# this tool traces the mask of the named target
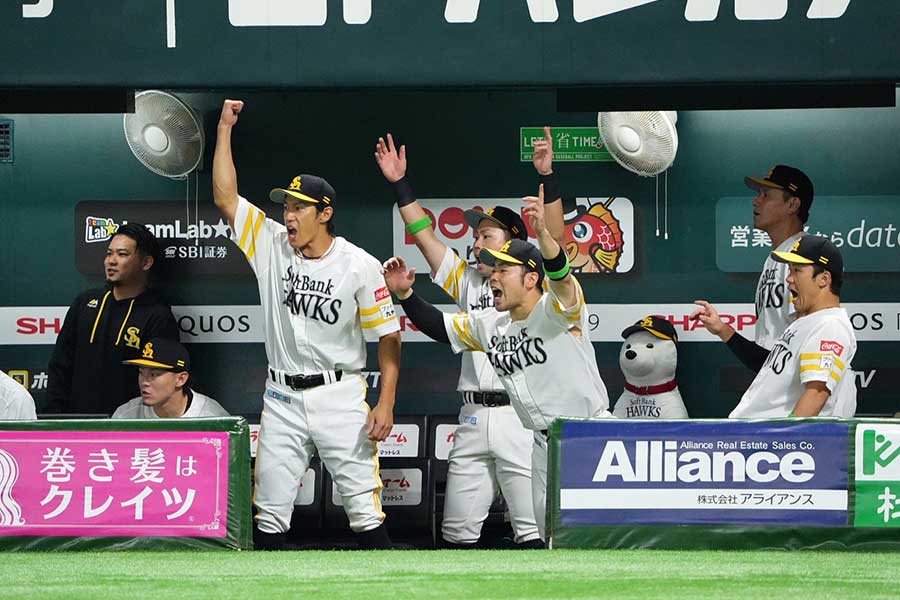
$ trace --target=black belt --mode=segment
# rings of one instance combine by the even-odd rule
[[[510,405],[510,400],[508,395],[504,392],[464,392],[464,402],[470,404],[479,404],[488,407],[494,407]]]
[[[333,374],[333,378],[329,377],[328,383],[324,374],[305,375],[301,374],[292,375],[274,371],[273,369],[269,369],[270,378],[274,381],[287,386],[295,390],[301,390],[308,389],[334,382],[340,381],[342,376],[342,371],[338,370],[329,373],[329,376]]]

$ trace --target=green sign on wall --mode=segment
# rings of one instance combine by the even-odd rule
[[[846,272],[900,272],[900,196],[816,196],[810,212],[810,219],[805,229],[808,233],[829,237],[842,252]],[[758,272],[772,247],[768,234],[752,227],[752,191],[746,196],[721,198],[716,205],[716,260],[719,270],[727,272]]]
[[[597,127],[551,127],[551,134],[553,138],[554,161],[561,162],[587,162],[614,161],[609,152],[602,145]],[[520,161],[529,163],[533,158],[533,146],[535,141],[544,139],[543,127],[521,127],[520,132]]]

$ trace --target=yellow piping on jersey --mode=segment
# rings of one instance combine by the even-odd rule
[[[94,342],[95,333],[99,322],[100,317],[105,306],[106,301],[108,297],[112,292],[111,291],[107,291],[103,298],[94,323],[90,339],[90,343]]]
[[[380,519],[383,523],[386,517],[382,509],[380,493],[383,488],[383,482],[380,477],[380,465],[378,457],[377,442],[371,441],[373,451],[374,477],[376,486],[373,492],[373,503],[377,513],[380,515]],[[371,409],[365,399],[368,387],[365,379],[360,375],[360,381],[363,388],[363,405],[366,410],[368,416],[371,412]]]
[[[449,274],[442,287],[455,301],[458,301],[459,295],[460,280],[467,264],[457,257],[459,262],[458,267]]]
[[[361,328],[366,329],[373,328],[385,323],[396,320],[396,316],[389,317],[384,317],[371,321],[361,323]]]
[[[452,320],[453,326],[463,344],[467,347],[473,350],[484,352],[483,348],[474,337],[469,330],[468,320],[464,316],[454,316]]]
[[[836,372],[832,370],[830,373],[830,376],[834,378],[836,382],[840,382],[841,378],[841,375],[840,375]]]
[[[252,223],[255,210],[252,206],[248,206],[248,215],[245,221],[244,225],[238,245],[243,252],[245,250],[244,246],[247,238],[250,232],[250,228]]]
[[[380,307],[385,304],[380,304],[370,308],[366,309],[360,308],[359,313],[361,317],[371,316],[376,314],[380,312]]]
[[[121,338],[122,333],[129,318],[132,311],[135,299],[132,299],[125,317],[120,328],[115,345],[119,345]]]
[[[828,356],[833,358],[833,363],[837,366],[843,371],[845,364],[832,353],[805,353],[800,355],[800,362],[806,361],[815,360],[817,361],[824,357]]]
[[[252,259],[255,253],[255,243],[258,237],[259,230],[260,230],[263,223],[265,217],[264,213],[260,212],[254,225],[253,231],[250,243],[250,246],[247,252],[247,258]]]

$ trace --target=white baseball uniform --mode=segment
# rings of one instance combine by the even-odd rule
[[[783,333],[768,356],[764,365],[730,416],[732,418],[781,418],[790,415],[809,381],[823,381],[831,394],[818,415],[849,418],[856,412],[856,393],[855,380],[849,367],[857,348],[854,330],[845,310],[839,307],[821,310],[795,320]]]
[[[544,293],[526,320],[513,321],[509,312],[491,308],[473,312],[444,315],[445,329],[455,352],[470,351],[485,352],[504,386],[523,425],[534,432],[532,451],[532,497],[535,515],[541,538],[545,539],[545,502],[547,479],[547,447],[545,431],[557,417],[588,418],[610,417],[607,390],[599,374],[593,347],[588,336],[587,312],[581,288],[576,279],[579,300],[571,307],[564,307],[551,289]]]
[[[473,392],[504,392],[504,387],[484,352],[465,352],[462,357],[458,389],[463,395],[464,402],[459,415],[459,423],[448,459],[448,472],[442,529],[443,538],[451,543],[464,544],[477,542],[484,522],[499,488],[508,506],[516,544],[537,539],[539,533],[535,520],[531,494],[531,451],[533,434],[524,428],[512,405],[490,407],[471,402]],[[475,268],[470,266],[451,249],[447,248],[443,261],[432,278],[464,312],[493,307],[493,298],[488,281]]]
[[[180,418],[225,417],[230,415],[216,400],[189,389],[190,403],[185,412]],[[111,417],[113,419],[160,419],[152,407],[144,405],[141,397],[139,396],[118,407]]]
[[[340,236],[335,238],[331,247],[317,260],[299,256],[288,243],[286,226],[266,217],[262,210],[240,197],[235,217],[233,238],[244,253],[257,278],[265,322],[265,344],[270,374],[264,395],[256,467],[255,505],[258,528],[265,533],[282,533],[288,530],[297,488],[315,449],[334,479],[352,530],[360,533],[378,527],[384,520],[380,502],[381,481],[375,441],[368,440],[366,429],[369,408],[365,401],[367,387],[361,372],[366,362],[366,341],[374,342],[400,329],[378,260]],[[294,390],[286,381],[295,374],[321,378],[322,385]]]
[[[34,401],[30,394],[24,387],[0,369],[0,420],[33,420],[37,418]]]
[[[769,350],[776,344],[781,335],[795,318],[795,309],[791,301],[786,280],[789,273],[789,264],[775,261],[770,253],[766,260],[758,282],[755,302],[757,321],[755,327],[755,343]],[[787,239],[774,250],[779,251],[789,251],[797,240],[806,234],[802,231]]]

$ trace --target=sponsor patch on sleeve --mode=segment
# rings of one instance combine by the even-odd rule
[[[385,286],[378,289],[374,292],[374,297],[376,303],[390,297],[390,293],[389,289]]]
[[[384,319],[392,319],[395,315],[395,310],[393,304],[386,304],[381,306],[380,305],[380,310],[381,314]]]
[[[830,370],[834,364],[835,356],[828,354],[830,355],[824,355],[820,358],[819,363],[819,370]]]
[[[840,357],[845,347],[836,341],[822,340],[820,342],[820,351],[825,352],[831,352]]]

